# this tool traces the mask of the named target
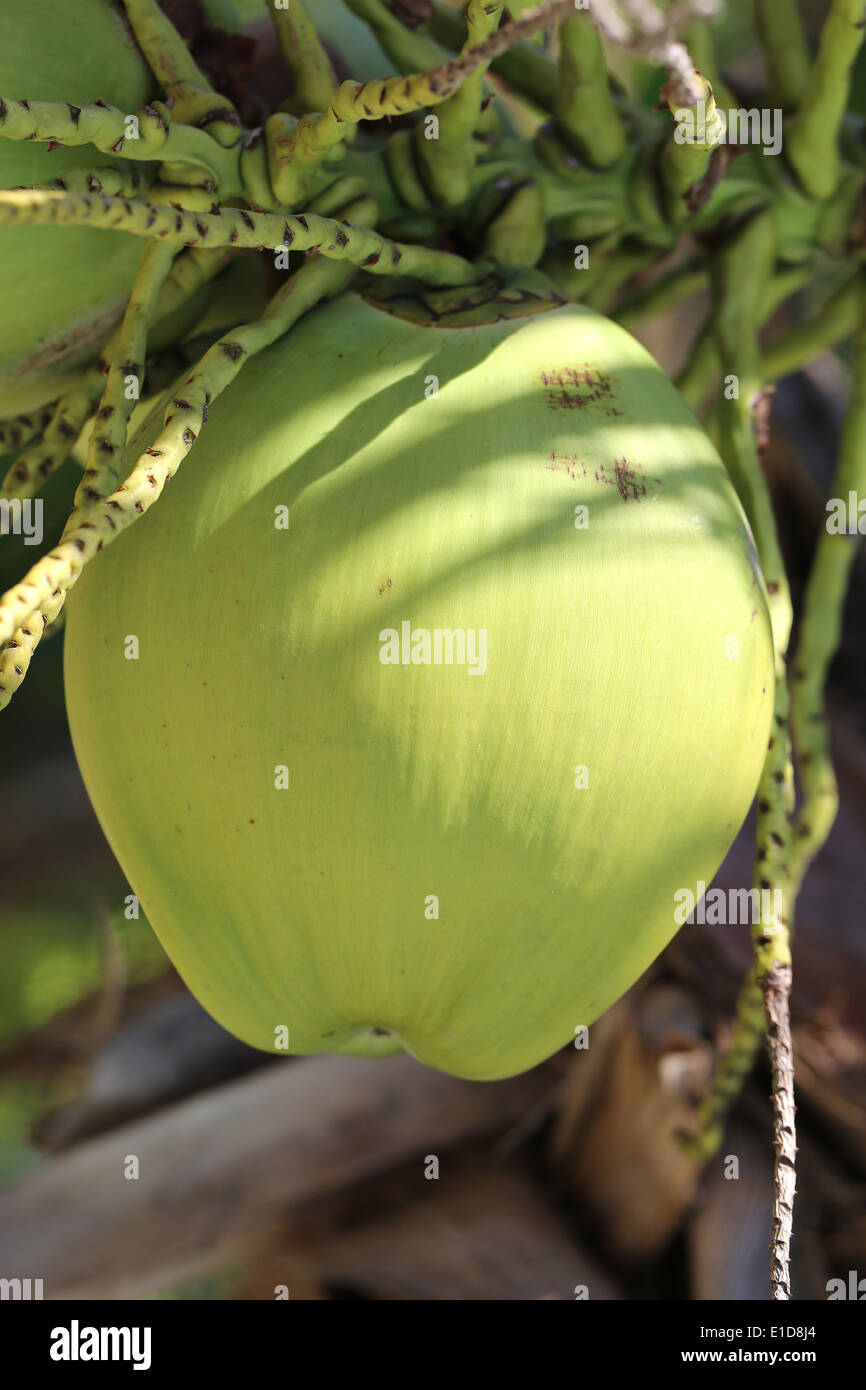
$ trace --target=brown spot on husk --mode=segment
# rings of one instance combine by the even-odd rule
[[[634,500],[639,501],[648,495],[647,483],[651,482],[661,488],[662,480],[656,476],[648,478],[642,465],[633,463],[624,457],[613,460],[610,466],[602,464],[594,467],[576,454],[551,452],[544,467],[550,471],[564,474],[573,481],[581,481],[591,479],[598,484],[615,487],[624,501]]]
[[[623,413],[615,407],[616,393],[613,381],[607,373],[589,363],[578,366],[570,366],[543,371],[539,377],[546,390],[547,403],[554,410],[577,410],[593,406],[600,407],[608,416],[618,416]]]

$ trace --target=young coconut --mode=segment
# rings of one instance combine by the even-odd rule
[[[418,293],[405,287],[374,303],[350,292],[316,311],[253,361],[217,401],[192,455],[160,503],[85,571],[69,602],[65,684],[74,746],[99,819],[141,905],[190,988],[225,1028],[269,1051],[287,1034],[290,1051],[379,1055],[403,1048],[428,1065],[467,1079],[501,1079],[536,1065],[600,1015],[637,979],[676,931],[675,893],[712,879],[750,806],[766,751],[773,696],[773,658],[765,595],[747,522],[713,446],[658,365],[623,329],[586,308],[561,305],[539,279],[533,288]]]

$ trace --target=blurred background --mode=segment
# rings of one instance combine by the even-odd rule
[[[772,1170],[768,1074],[763,1058],[735,1108],[721,1153],[701,1174],[678,1144],[707,1086],[751,952],[747,927],[686,926],[643,980],[593,1028],[589,1050],[568,1049],[524,1077],[487,1087],[453,1081],[404,1058],[372,1063],[333,1058],[276,1060],[245,1047],[221,1030],[186,992],[143,917],[128,917],[127,885],[95,821],[77,770],[64,714],[61,635],[42,646],[0,729],[0,1224],[13,1244],[26,1231],[33,1266],[0,1275],[44,1278],[46,1296],[188,1299],[272,1299],[279,1288],[300,1299],[561,1299],[581,1289],[600,1299],[767,1299]],[[866,564],[861,552],[854,574],[841,650],[832,668],[829,697],[841,801],[838,821],[803,890],[797,916],[793,1018],[798,1090],[799,1168],[794,1250],[794,1297],[824,1299],[828,1280],[866,1269]],[[796,602],[820,528],[848,392],[848,359],[845,347],[781,382],[772,402],[772,434],[766,462]],[[229,70],[241,88],[281,81],[262,7],[242,3],[247,35],[228,40],[208,30],[195,0],[168,7],[195,43],[198,59]],[[747,107],[763,76],[745,5],[736,4],[717,30],[723,74]],[[696,300],[636,330],[672,374],[686,361],[705,306]],[[60,533],[73,482],[69,464],[44,487],[46,546]],[[751,882],[752,826],[748,822],[717,878],[721,887]],[[0,537],[0,590],[10,587],[35,557],[17,536]],[[652,105],[663,74],[622,62],[619,76]],[[140,1193],[104,1177],[129,1153],[152,1177]],[[392,70],[363,29],[351,41],[357,61]],[[777,315],[772,331],[811,313],[806,291]],[[866,112],[866,66],[860,62],[854,106]],[[827,10],[817,2],[803,6],[813,28]],[[336,12],[339,0],[314,0],[312,12]]]

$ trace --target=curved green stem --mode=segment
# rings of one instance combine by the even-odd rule
[[[427,71],[365,84],[344,81],[335,93],[325,113],[304,116],[292,129],[272,116],[267,123],[271,179],[276,199],[283,206],[295,206],[306,193],[310,178],[328,152],[344,140],[348,131],[360,121],[402,116],[444,103],[474,74],[487,68],[492,59],[525,34],[558,23],[573,6],[572,0],[553,0],[489,35],[485,40],[467,48],[456,58]]]
[[[557,65],[541,50],[526,42],[518,42],[492,60],[490,66],[495,73],[500,76],[518,93],[527,98],[544,111],[553,113],[557,86]],[[462,47],[465,31],[458,11],[438,0],[433,0],[433,17],[431,23],[431,35],[445,48],[458,53]]]
[[[84,565],[152,506],[195,443],[199,431],[206,422],[208,406],[238,374],[246,361],[285,333],[306,312],[326,297],[339,293],[351,279],[353,268],[316,258],[305,265],[285,283],[258,321],[230,331],[211,347],[169,403],[162,432],[137,461],[128,476],[110,496],[95,503],[77,518],[73,516],[60,542],[34,565],[22,581],[0,598],[0,644],[15,640],[18,629],[37,623],[39,612],[61,606],[66,594],[77,581]],[[349,209],[360,221],[374,221],[378,211],[370,199]]]
[[[625,131],[610,88],[604,49],[598,30],[587,15],[575,15],[564,22],[560,30],[560,51],[554,108],[557,126],[567,144],[589,165],[598,169],[607,168],[619,159],[625,149]]]
[[[109,351],[103,354],[107,379],[88,445],[86,466],[73,501],[73,515],[112,493],[119,479],[118,467],[126,444],[128,422],[144,383],[148,328],[156,310],[159,292],[169,272],[178,248],[162,241],[152,240],[145,244],[139,268],[121,324]]]
[[[813,859],[825,842],[837,813],[838,796],[824,703],[824,688],[829,667],[840,641],[844,607],[850,575],[860,538],[857,528],[859,505],[866,497],[866,283],[861,275],[855,288],[860,314],[852,375],[851,393],[831,492],[848,517],[848,525],[842,530],[832,529],[830,516],[821,532],[806,589],[798,648],[792,676],[792,730],[803,799],[795,821],[791,875],[796,890]]]
[[[762,382],[758,329],[762,289],[771,276],[776,246],[776,229],[772,212],[757,215],[718,253],[713,266],[714,316],[722,364],[729,386],[738,381],[738,390],[729,390],[719,407],[720,440],[724,457],[751,522],[765,577],[775,656],[775,691],[770,738],[757,793],[757,847],[753,886],[770,894],[772,905],[769,921],[763,916],[752,928],[755,965],[744,990],[729,1056],[717,1075],[703,1110],[717,1140],[721,1127],[720,1115],[735,1096],[734,1082],[743,1079],[754,1049],[762,1004],[771,1069],[776,1153],[774,1167],[774,1215],[771,1248],[772,1298],[789,1298],[790,1217],[793,1205],[796,1146],[788,1009],[791,974],[789,922],[793,914],[789,859],[794,792],[786,663],[792,616],[790,596],[769,492],[762,472],[753,416]],[[711,1140],[705,1131],[695,1142],[705,1149]]]
[[[39,436],[50,422],[54,406],[47,406],[0,422],[0,456],[22,449]],[[3,495],[10,495],[4,491]]]
[[[155,0],[124,0],[128,20],[142,51],[173,109],[173,114],[178,122],[205,129],[222,147],[231,148],[241,137],[240,120],[233,105],[213,89],[209,80],[196,64],[181,36]]]
[[[272,2],[267,6],[277,35],[283,58],[293,78],[293,93],[285,109],[290,109],[298,115],[308,112],[323,112],[327,107],[337,82],[330,60],[320,41],[314,25],[299,0],[292,0],[288,8],[276,8]]]
[[[726,129],[725,120],[717,105],[711,84],[697,72],[693,83],[698,90],[686,102],[682,93],[673,90],[666,98],[676,122],[673,134],[662,149],[661,168],[668,191],[668,208],[673,221],[684,221],[691,210],[689,194],[706,177],[713,153],[725,139]]]
[[[802,368],[849,337],[857,328],[860,320],[862,290],[859,276],[854,276],[840,286],[817,312],[771,340],[764,349],[762,356],[762,374],[765,382],[773,382]]]
[[[759,921],[753,928],[755,967],[741,998],[729,1055],[723,1062],[700,1114],[703,1127],[695,1143],[703,1153],[719,1138],[721,1116],[736,1094],[736,1084],[747,1074],[763,1024],[760,1015],[762,996],[779,971],[790,967],[788,858],[790,850],[793,779],[788,722],[787,650],[792,620],[791,602],[770,496],[762,473],[752,413],[763,383],[758,335],[762,291],[771,274],[775,250],[775,226],[770,212],[753,218],[719,253],[713,263],[714,323],[722,367],[728,383],[726,397],[719,405],[720,438],[724,457],[751,524],[765,577],[774,646],[776,683],[772,728],[757,797],[758,816],[755,888],[772,892],[773,910],[770,922]]]
[[[829,197],[837,186],[840,173],[839,135],[850,92],[851,72],[864,36],[865,0],[832,0],[831,9],[824,23],[816,56],[810,72],[808,84],[802,93],[797,114],[790,123],[786,134],[785,151],[802,187],[810,196],[820,199]]]
[[[758,333],[765,286],[771,281],[775,249],[775,224],[771,211],[752,218],[740,234],[723,247],[713,260],[713,317],[722,368],[731,386],[720,408],[727,447],[725,457],[754,534],[769,596],[778,674],[783,678],[791,620],[790,598],[769,491],[760,466],[753,411],[764,384]]]
[[[7,641],[0,645],[0,710],[6,708],[26,676],[33,654],[52,623],[56,622],[65,598],[65,592],[58,590],[56,595],[49,599],[16,629]]]
[[[30,444],[10,468],[2,486],[2,495],[7,498],[32,496],[41,483],[66,461],[104,388],[105,378],[102,365],[94,365],[84,372],[76,386],[69,388],[50,409],[34,417],[20,417],[29,427],[26,436],[15,421],[6,429],[17,446]],[[179,311],[192,302],[199,291],[229,260],[231,253],[223,251],[204,251],[192,249],[178,255],[160,289],[148,345],[158,349],[171,340]],[[127,356],[119,347],[122,325],[112,336],[102,353],[102,360],[109,362],[118,355]],[[0,428],[0,448],[4,441],[4,431]]]
[[[50,147],[75,147],[91,144],[102,152],[119,155],[127,160],[157,161],[184,175],[195,170],[205,171],[214,190],[218,188],[222,197],[235,196],[241,192],[238,151],[224,150],[206,131],[172,122],[168,108],[162,102],[154,102],[131,114],[99,102],[77,106],[69,103],[16,100],[0,97],[0,135],[18,141],[34,140],[48,143]]]
[[[404,24],[383,0],[343,0],[348,8],[369,26],[383,50],[399,72],[408,74],[436,68],[441,64],[442,54],[435,42]],[[459,28],[463,25],[458,11],[453,11],[455,22]],[[461,36],[455,46],[459,49],[462,45],[465,29],[461,29]]]
[[[808,89],[811,69],[811,56],[799,12],[797,0],[755,0],[755,21],[765,58],[774,100],[786,111],[794,111],[799,107]]]
[[[536,266],[546,248],[546,229],[542,191],[534,180],[527,179],[520,183],[511,185],[506,201],[486,227],[483,242],[483,254],[498,265]]]
[[[418,166],[427,187],[436,202],[446,206],[459,206],[469,195],[472,169],[475,163],[473,136],[482,106],[485,73],[489,64],[483,63],[439,109],[432,139],[425,123],[415,127],[415,149]],[[467,39],[462,52],[466,54],[497,30],[505,0],[470,0],[466,7]]]
[[[843,312],[841,305],[830,309],[829,303],[813,318],[781,334],[763,349],[761,373],[765,384],[802,367],[815,356],[849,335],[857,325],[848,305]],[[711,319],[701,331],[689,356],[688,363],[677,380],[678,388],[693,410],[697,410],[721,371],[714,328]],[[808,284],[813,274],[812,266],[806,265],[787,269],[774,274],[762,297],[760,317],[762,322],[768,319],[785,300]],[[843,286],[837,293],[842,296]]]
[[[692,257],[685,262],[668,270],[647,284],[638,286],[622,296],[613,309],[612,316],[626,328],[658,314],[669,311],[695,295],[707,289],[709,282],[709,272],[707,266],[697,257]]]
[[[0,192],[0,225],[53,224],[90,225],[162,239],[173,244],[193,247],[282,248],[319,253],[328,260],[348,261],[373,273],[416,276],[432,284],[459,286],[478,282],[490,269],[484,262],[471,263],[458,256],[421,246],[391,241],[371,229],[313,215],[284,216],[224,208],[207,214],[186,212],[181,209],[93,196],[29,192],[25,190]]]
[[[622,288],[633,276],[646,269],[652,263],[653,255],[644,248],[639,248],[632,250],[620,247],[617,252],[603,263],[600,273],[592,278],[592,282],[583,298],[583,302],[601,312],[608,313],[612,302]]]
[[[15,421],[6,427],[5,435],[15,442],[12,447],[30,444],[10,468],[2,486],[2,495],[8,498],[32,496],[40,485],[67,460],[104,387],[105,379],[102,365],[95,365],[84,372],[76,385],[67,388],[51,409],[35,417],[21,417],[30,424],[26,436]],[[147,346],[159,350],[173,338],[179,312],[192,303],[201,288],[224,267],[233,253],[227,251],[190,249],[177,255],[160,291]],[[103,362],[111,362],[119,353],[125,361],[129,354],[119,348],[122,325],[112,336],[101,355]],[[5,442],[4,430],[0,427],[0,450]],[[37,429],[34,421],[41,421]]]
[[[718,349],[714,326],[710,318],[703,324],[692,345],[685,365],[676,379],[677,389],[694,412],[698,413],[705,399],[720,371]]]
[[[45,102],[0,97],[0,134],[12,140],[46,142],[53,146],[77,146],[91,144],[101,151],[122,154],[124,158],[149,160],[162,159],[171,128],[171,118],[167,107],[157,101],[132,114],[99,102],[77,105],[64,102]]]
[[[93,193],[99,195],[125,197],[136,197],[152,191],[156,176],[156,169],[148,166],[128,163],[120,165],[109,165],[90,168],[76,168],[68,171],[56,178],[28,186],[31,191],[54,191],[84,193]]]
[[[2,496],[8,498],[33,496],[41,484],[66,461],[95,405],[103,385],[103,372],[96,366],[84,374],[79,385],[66,391],[56,403],[44,428],[18,458],[9,470],[2,484]]]
[[[756,971],[753,967],[743,982],[736,1003],[730,1041],[724,1051],[713,1078],[711,1088],[703,1099],[696,1118],[695,1134],[683,1142],[687,1150],[702,1166],[718,1152],[723,1140],[728,1113],[737,1100],[755,1065],[765,1033],[762,994]]]
[[[91,436],[84,475],[76,491],[71,514],[60,542],[80,526],[75,513],[86,513],[109,492],[117,474],[113,462],[125,445],[128,419],[137,396],[127,399],[125,389],[129,372],[142,377],[148,320],[167,322],[228,259],[224,252],[190,250],[172,262],[177,249],[160,242],[149,242],[123,320],[102,356],[110,366],[107,386],[102,366],[94,366],[84,375],[79,388],[61,397],[41,438],[17,460],[6,480],[7,495],[31,495],[49,473],[66,461],[105,384],[105,389]],[[45,635],[55,631],[69,586],[59,581],[35,611],[28,614],[5,643],[0,643],[0,709],[5,707],[24,680],[34,652]]]
[[[690,55],[697,69],[711,85],[717,104],[726,110],[736,109],[739,104],[722,78],[717,63],[715,46],[711,22],[707,20],[696,20],[685,31],[685,41]]]

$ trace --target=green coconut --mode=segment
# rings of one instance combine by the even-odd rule
[[[290,1051],[377,1055],[403,1048],[428,1065],[467,1079],[500,1079],[535,1065],[595,1020],[636,981],[677,930],[675,893],[711,881],[750,807],[767,746],[773,694],[772,646],[765,595],[747,522],[713,445],[655,362],[624,330],[588,309],[569,305],[514,318],[540,302],[511,293],[466,313],[457,292],[371,304],[352,292],[321,308],[252,363],[211,409],[207,427],[163,500],[89,567],[70,598],[65,664],[69,718],[77,756],[98,817],[142,907],[190,989],[229,1031],[269,1051],[288,1033]]]

